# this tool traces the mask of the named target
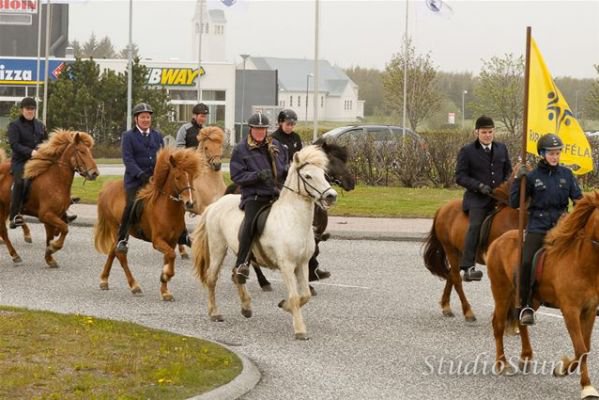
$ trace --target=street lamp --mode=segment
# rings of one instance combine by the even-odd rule
[[[463,90],[462,95],[462,127],[464,130],[465,122],[464,123],[465,116],[465,96],[468,92],[467,90]]]
[[[309,89],[309,83],[310,77],[314,77],[312,73],[308,73],[306,76],[307,80],[306,87],[306,95],[305,114],[305,119],[307,125],[308,119],[308,107]]]
[[[245,92],[246,72],[246,62],[247,58],[251,55],[247,54],[240,54],[243,60],[243,66],[242,87],[242,91],[241,112],[240,137],[241,140],[243,137],[244,115]]]

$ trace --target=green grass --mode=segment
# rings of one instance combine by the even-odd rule
[[[347,216],[382,217],[413,218],[413,217],[432,218],[439,207],[450,200],[463,197],[463,190],[457,189],[419,188],[387,187],[357,185],[354,191],[340,193],[336,205],[329,210],[329,215]],[[105,182],[123,178],[116,176],[102,176],[94,181],[88,181],[83,184],[83,179],[79,177],[75,178],[72,188],[72,196],[81,198],[81,203],[88,204],[95,204],[100,190]],[[229,174],[225,172],[224,177],[227,185],[231,182]],[[340,192],[339,188],[335,189]]]
[[[123,162],[121,158],[96,158],[95,160],[96,164],[121,165],[123,164]]]
[[[387,217],[407,218],[414,217],[432,218],[439,207],[450,200],[463,197],[463,190],[453,189],[415,188],[389,187],[377,187],[357,185],[354,191],[340,194],[336,205],[329,210],[329,215],[346,216]]]
[[[147,328],[134,324],[105,320],[79,315],[67,315],[5,307],[0,307],[0,399],[184,399],[222,385],[230,381],[242,371],[241,362],[234,354],[219,346],[202,340]]]

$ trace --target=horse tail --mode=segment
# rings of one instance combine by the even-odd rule
[[[437,211],[434,218],[431,230],[424,243],[424,252],[423,257],[426,268],[433,274],[443,279],[447,279],[449,274],[449,266],[445,251],[435,231],[435,228],[439,211]]]
[[[109,254],[113,247],[116,240],[116,232],[113,228],[108,222],[103,207],[98,207],[98,213],[96,222],[94,226],[94,242],[96,250],[104,254]]]
[[[201,215],[200,220],[193,233],[192,242],[192,255],[195,275],[199,278],[202,283],[206,285],[207,277],[207,272],[210,265],[210,259],[208,235],[206,225],[206,217],[208,213],[207,210]]]

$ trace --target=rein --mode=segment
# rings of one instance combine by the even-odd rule
[[[315,187],[311,184],[299,173],[303,167],[309,164],[307,163],[302,164],[297,170],[298,182],[298,189],[296,190],[284,184],[281,186],[300,196],[310,199],[315,199],[319,201],[322,201],[325,193],[333,188],[330,186],[322,192]],[[300,189],[300,180],[304,185],[304,189],[308,194],[312,193],[307,189],[310,188],[320,196],[317,198],[311,195],[306,195],[300,192],[299,187]]]

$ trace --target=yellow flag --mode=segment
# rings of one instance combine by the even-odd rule
[[[531,39],[531,47],[529,81],[527,152],[533,154],[537,154],[537,142],[543,134],[552,133],[558,135],[564,143],[564,148],[561,155],[561,162],[571,167],[574,173],[578,175],[584,174],[593,170],[593,162],[589,143],[582,129],[573,114],[564,97],[554,82],[534,39]]]

